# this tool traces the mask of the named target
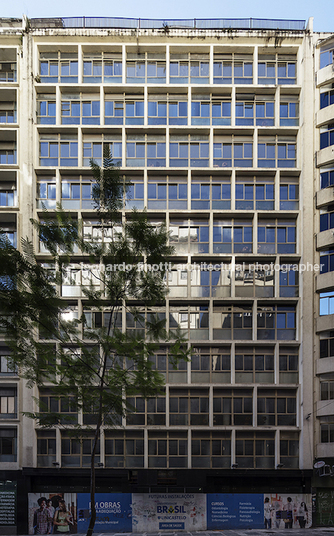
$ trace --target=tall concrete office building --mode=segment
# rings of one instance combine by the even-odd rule
[[[123,218],[127,218],[133,206],[146,209],[152,223],[167,222],[174,251],[172,270],[165,276],[169,291],[164,308],[169,329],[180,326],[193,348],[191,360],[174,370],[168,366],[166,344],[155,357],[156,367],[166,378],[165,395],[149,401],[132,400],[137,411],[125,418],[116,429],[104,429],[101,436],[97,492],[180,493],[246,493],[307,494],[331,491],[334,459],[334,217],[334,104],[333,35],[313,33],[312,21],[242,20],[206,20],[164,21],[104,18],[24,19],[0,19],[0,225],[16,248],[25,235],[34,241],[40,262],[48,263],[48,252],[42,249],[29,218],[43,218],[43,206],[52,211],[59,202],[75,218],[82,218],[85,232],[95,235],[97,221],[92,208],[90,158],[101,162],[104,147],[109,147],[123,175],[131,181],[131,197],[124,202]],[[3,339],[0,343],[0,491],[17,493],[17,512],[0,532],[28,531],[28,493],[89,492],[90,432],[81,443],[70,437],[63,428],[43,430],[21,413],[34,410],[34,396],[53,406],[51,387],[29,389],[7,365],[8,349]],[[80,286],[86,284],[85,260],[79,252],[73,255],[61,292],[72,315],[81,314],[87,305]],[[124,313],[123,330],[137,327]],[[90,311],[91,326],[101,323],[100,315]],[[74,415],[78,423],[85,423],[85,414]],[[69,407],[59,404],[59,409],[68,415]]]

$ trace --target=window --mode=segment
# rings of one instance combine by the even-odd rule
[[[144,432],[140,430],[127,431],[119,430],[113,430],[112,432],[108,431],[105,432],[105,467],[121,468],[123,467],[134,468],[144,468]]]
[[[274,210],[274,182],[262,183],[261,179],[244,177],[244,178],[237,179],[235,190],[235,206],[236,210],[254,210],[254,199],[255,201],[255,206],[256,210]],[[257,182],[254,185],[254,180]]]
[[[179,361],[175,367],[172,362],[169,358],[168,348],[162,347],[157,351],[149,358],[152,364],[152,369],[158,371],[165,378],[168,383],[187,383],[187,362],[183,360]]]
[[[214,220],[213,225],[213,253],[252,253],[253,245],[252,220],[231,219],[233,220]]]
[[[334,104],[334,93],[333,84],[329,84],[331,85],[323,86],[320,90],[320,109],[322,109],[333,104]]]
[[[324,358],[334,356],[334,331],[325,331],[327,332],[322,332],[320,335],[320,358]]]
[[[128,189],[127,188],[125,203],[125,208],[130,209],[136,206],[139,210],[144,208],[144,184],[142,180],[130,179],[131,183]]]
[[[231,101],[227,99],[222,101],[213,95],[211,105],[211,120],[213,126],[218,125],[231,125]]]
[[[209,220],[176,220],[170,219],[170,243],[175,249],[175,254],[192,253],[209,253]]]
[[[157,96],[149,95],[148,108],[148,125],[167,125],[167,101],[164,101],[161,96]],[[155,98],[157,100],[152,100]]]
[[[16,387],[11,387],[0,387],[0,420],[9,419],[13,419],[17,417],[17,394]]]
[[[296,84],[296,55],[266,54],[259,54],[258,63],[258,83],[260,84],[285,85]]]
[[[274,383],[274,347],[247,347],[237,346],[235,352],[235,383]]]
[[[134,100],[126,100],[125,105],[125,125],[144,125],[144,102],[142,99]]]
[[[188,443],[187,432],[179,431],[153,431],[149,430],[148,435],[148,452],[149,468],[187,468],[188,464]]]
[[[215,298],[228,297],[231,295],[231,276],[229,270],[224,270],[218,263],[217,265],[204,263],[205,267],[197,266],[191,271],[191,297],[217,297]]]
[[[4,236],[12,246],[16,248],[17,246],[17,232],[9,229],[2,228],[1,232],[2,232]]]
[[[320,128],[320,149],[326,148],[326,147],[334,145],[334,123],[332,123]]]
[[[41,420],[42,422],[45,413],[46,422],[50,422],[51,418],[50,414],[60,414],[59,422],[62,424],[75,424],[78,422],[78,418],[76,401],[74,397],[60,397],[47,390],[41,390],[39,400],[39,411],[41,414]],[[58,424],[58,415],[54,415],[54,424]]]
[[[16,369],[10,365],[10,356],[4,354],[1,352],[6,351],[0,348],[0,375],[16,375],[17,373]]]
[[[194,347],[191,359],[191,383],[198,383],[208,382],[216,383],[230,383],[231,379],[231,354],[230,347]]]
[[[187,100],[185,100],[185,97],[179,96],[169,96],[168,109],[168,121],[169,125],[187,125],[187,113],[188,107]]]
[[[169,406],[169,422],[170,426],[178,426],[182,425],[191,426],[209,426],[209,395],[207,389],[192,389],[188,391],[187,389],[170,389]]]
[[[94,54],[84,53],[83,60],[83,83],[99,83],[103,82],[108,83],[122,83],[122,57],[121,53],[113,53],[103,52],[101,53],[92,53]]]
[[[257,314],[257,336],[258,340],[270,339],[275,340],[296,340],[296,310],[295,306],[287,306],[259,306]]]
[[[165,136],[153,135],[134,135],[128,134],[126,145],[126,165],[129,167],[144,167],[145,165],[148,167],[166,167],[166,147]]]
[[[118,125],[123,125],[124,117],[124,100],[113,100],[110,96],[106,95],[104,106],[104,120],[105,124]]]
[[[219,388],[213,390],[213,422],[214,426],[223,426],[227,425],[242,426],[252,426],[253,418],[253,400],[252,389],[217,389]]]
[[[53,464],[56,460],[56,430],[37,430],[37,467],[53,467]]]
[[[153,182],[149,181],[148,186],[148,209],[167,208],[167,201],[169,209],[182,208],[187,209],[187,183],[166,184],[166,182]],[[171,176],[170,180],[173,180]]]
[[[39,160],[40,166],[49,166],[54,167],[58,166],[71,167],[78,165],[78,145],[77,136],[74,134],[40,134],[40,151]]]
[[[192,431],[191,452],[192,468],[230,468],[231,464],[231,436],[230,432],[218,431],[214,432],[196,431]]]
[[[256,126],[274,126],[274,101],[273,97],[268,97],[260,95],[249,95],[237,94],[236,98],[235,119],[237,126],[254,126],[254,115],[256,118]]]
[[[121,135],[116,134],[112,135],[103,135],[102,140],[100,136],[96,136],[96,141],[89,141],[90,136],[83,136],[83,166],[88,167],[90,166],[90,160],[93,159],[98,165],[102,166],[103,155],[105,150],[109,151],[115,165],[120,167],[122,159],[122,148]]]
[[[103,328],[107,328],[109,324],[110,315],[110,311],[97,311],[86,309],[85,308],[83,312],[85,319],[85,323],[84,327],[87,332],[88,338],[92,337],[92,336],[98,329]],[[114,327],[115,330],[122,330],[122,312],[118,310],[115,314]]]
[[[296,253],[296,220],[269,220],[259,219],[258,224],[258,253],[272,254],[277,253],[282,254],[287,253],[289,254]]]
[[[169,148],[170,154],[170,167],[209,167],[209,141],[208,136],[200,136],[192,135],[188,136],[172,135],[170,137],[170,144]]]
[[[63,93],[61,104],[61,120],[62,124],[72,124],[93,125],[100,125],[100,102],[97,96],[92,96],[92,100],[88,94],[76,94],[70,95]]]
[[[191,279],[191,273],[187,270],[183,270],[181,265],[176,267],[170,270],[165,274],[165,280],[168,287],[168,295],[171,297],[188,297],[188,272]]]
[[[56,209],[56,177],[49,178],[45,177],[39,177],[37,185],[37,207],[41,208],[44,206],[49,209]]]
[[[296,138],[291,136],[289,137],[263,138],[259,137],[258,150],[258,167],[263,168],[272,168],[276,167],[281,168],[292,168],[296,167]]]
[[[334,381],[320,381],[321,400],[333,400],[334,398]]]
[[[247,138],[243,139],[237,136],[233,136],[233,139],[219,136],[215,136],[213,146],[213,163],[214,167],[231,167],[233,158],[233,167],[253,167],[253,147],[252,138]]]
[[[298,179],[291,177],[290,179],[282,177],[280,187],[280,210],[299,210],[299,188]]]
[[[93,447],[94,437],[87,432],[87,434],[83,433],[82,437],[79,439],[71,437],[70,433],[62,432],[61,441],[61,467],[90,467],[92,449]],[[97,456],[95,460],[95,467],[99,462],[98,456],[100,453],[100,441],[98,439],[96,451]]]
[[[194,95],[191,107],[192,125],[231,125],[231,100],[220,101],[217,97],[211,96],[211,103],[210,100],[210,96],[206,96]]]
[[[218,53],[214,54],[213,77],[214,84],[253,84],[253,56],[250,54],[239,54],[235,53],[231,54],[221,54]]]
[[[320,316],[334,314],[334,291],[328,291],[330,292],[326,292],[320,293],[319,298],[319,312]]]
[[[288,264],[286,267],[286,270],[284,266],[281,268],[279,273],[280,297],[298,297],[299,293],[299,272],[296,270],[294,268],[295,264],[292,268]]]
[[[37,103],[37,120],[39,124],[56,124],[56,94],[47,94],[41,95],[39,93]]]
[[[142,310],[138,316],[130,312],[126,312],[126,328],[127,334],[131,334],[133,336],[137,336],[141,337],[145,336],[145,322],[149,323],[157,318],[159,322],[165,321],[166,317],[165,311],[158,308],[151,308],[146,310]],[[146,324],[146,330],[149,328]]]
[[[0,105],[0,124],[12,124],[17,122],[16,102],[14,102],[2,101]]]
[[[174,54],[170,53],[170,83],[182,84],[186,84],[190,83],[195,84],[209,84],[209,54],[204,53],[200,54],[196,53]]]
[[[16,82],[17,80],[17,66],[15,61],[11,62],[1,61],[0,66],[0,81],[1,83]]]
[[[17,462],[17,432],[16,428],[0,428],[0,462]]]
[[[92,189],[93,183],[87,178],[83,176],[77,177],[70,177],[62,176],[61,187],[61,200],[63,208],[74,209],[88,209],[94,207],[94,202],[92,198]]]
[[[138,397],[131,397],[127,398],[127,403],[129,410],[126,416],[126,420],[127,426],[133,425],[166,426],[166,399],[163,395],[159,397],[145,399]]]
[[[334,249],[327,249],[329,250],[324,250],[320,251],[320,274],[329,272],[334,271]]]
[[[334,418],[331,414],[331,416],[325,417],[321,417],[320,422],[320,431],[321,443],[334,443]]]
[[[299,432],[290,432],[280,431],[280,461],[286,469],[299,469]]]
[[[6,135],[6,141],[0,141],[0,165],[13,165],[17,164],[17,158],[16,141],[12,141],[12,135],[7,132]]]
[[[260,432],[236,431],[235,460],[239,468],[273,469],[275,466],[275,432],[259,431]]]
[[[233,306],[228,306],[222,307],[214,306],[212,318],[213,324],[213,339],[216,340],[220,339],[225,340],[252,340],[252,307],[247,305],[235,305]]]
[[[297,99],[289,96],[281,96],[280,109],[280,126],[299,126],[299,104]]]
[[[257,408],[257,422],[258,426],[296,426],[296,393],[294,390],[278,389],[258,389]]]
[[[256,126],[274,126],[275,122],[274,115],[274,111],[275,107],[274,98],[270,96],[266,97],[265,95],[255,95],[255,100]]]
[[[77,52],[63,52],[59,51],[57,52],[40,52],[40,79],[42,83],[73,83],[78,84],[78,57]]]
[[[254,125],[254,96],[250,95],[251,96],[245,95],[236,95],[235,116],[235,121],[237,126]]]
[[[126,70],[126,83],[141,83],[166,84],[166,60],[165,53],[161,53],[157,52],[153,53],[149,52],[139,53],[127,52]]]
[[[17,192],[15,186],[10,189],[0,189],[0,207],[8,207],[17,206]]]
[[[168,187],[168,209],[187,209],[187,197],[188,199],[187,193],[188,189],[186,183],[178,182],[171,182],[174,181],[173,177],[170,177]]]
[[[330,169],[326,170],[322,169],[320,173],[320,188],[323,189],[332,186],[334,186],[334,170]]]
[[[175,331],[179,328],[186,338],[190,338],[190,340],[209,340],[209,318],[208,307],[204,305],[199,306],[187,307],[176,308],[172,307],[170,308],[169,323],[169,327],[171,331]]]
[[[85,296],[85,288],[87,292],[90,287],[94,287],[96,291],[100,290],[101,277],[100,270],[100,266],[96,264],[90,264],[86,265],[78,263],[78,264],[71,263],[61,268],[63,271],[63,276],[61,288],[61,296],[74,297]]]
[[[333,62],[333,45],[331,44],[327,46],[320,49],[320,69],[332,64]]]
[[[235,297],[274,297],[274,271],[271,269],[268,270],[254,269],[248,266],[242,267],[237,265],[235,271]]]

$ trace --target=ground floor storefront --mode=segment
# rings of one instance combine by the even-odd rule
[[[220,530],[237,528],[252,529],[272,528],[277,529],[310,527],[316,521],[316,490],[312,489],[313,471],[287,470],[281,469],[274,471],[232,469],[224,470],[133,470],[97,468],[95,505],[97,510],[96,532],[159,532]],[[56,533],[54,520],[61,503],[69,514],[68,533],[84,533],[88,526],[90,515],[89,470],[83,469],[41,469],[25,468],[21,471],[0,471],[0,534],[29,534]]]

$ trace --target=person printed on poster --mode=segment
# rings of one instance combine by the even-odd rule
[[[49,534],[52,526],[52,518],[50,515],[49,509],[47,507],[47,501],[46,497],[40,497],[37,501],[39,507],[34,513],[33,528],[34,526],[34,534]]]
[[[73,518],[71,512],[67,510],[66,503],[63,499],[59,501],[59,507],[55,512],[53,521],[54,527],[54,532],[57,533],[62,534],[70,532],[70,525],[73,525]]]

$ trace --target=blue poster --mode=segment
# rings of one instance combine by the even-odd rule
[[[128,493],[97,493],[95,496],[95,503],[97,515],[96,519],[95,528],[96,532],[132,532],[132,494]],[[86,532],[88,528],[91,512],[90,493],[77,493],[77,500],[78,522],[78,533]]]
[[[263,494],[207,494],[207,530],[231,529],[236,528],[257,529],[264,528],[264,498]]]

